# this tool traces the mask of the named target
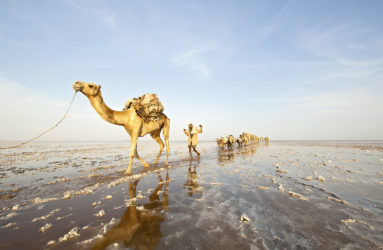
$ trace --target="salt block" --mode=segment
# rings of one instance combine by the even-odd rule
[[[245,214],[242,214],[240,221],[243,223],[248,223],[252,220]]]

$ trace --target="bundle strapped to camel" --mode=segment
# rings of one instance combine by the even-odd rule
[[[134,98],[130,100],[127,101],[125,106],[123,110],[126,110],[132,107],[136,110],[137,114],[142,117],[145,121],[157,121],[160,117],[164,110],[163,106],[161,102],[156,94],[155,94],[148,93],[143,95],[138,98]]]

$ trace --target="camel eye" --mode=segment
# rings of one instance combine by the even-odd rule
[[[95,86],[93,85],[89,85],[89,88],[93,88]]]

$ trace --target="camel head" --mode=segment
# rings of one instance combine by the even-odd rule
[[[91,96],[95,96],[100,93],[101,85],[97,85],[92,83],[87,83],[80,81],[76,81],[73,85],[73,89],[81,92],[85,95],[89,97]]]

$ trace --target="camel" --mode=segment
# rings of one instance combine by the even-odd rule
[[[229,135],[228,137],[227,135],[228,141],[227,143],[228,149],[232,149],[233,145],[236,143],[236,140],[234,136],[233,135]]]
[[[225,147],[228,143],[228,138],[226,137],[221,137],[217,139],[216,140],[217,144],[220,149],[224,149]]]
[[[216,141],[218,148],[223,149],[225,146],[224,138],[222,137],[218,138],[217,137]]]
[[[242,134],[244,139],[245,138],[247,144],[252,144],[252,142],[250,134],[248,133],[243,132]]]
[[[242,141],[239,137],[238,139],[237,137],[236,142],[238,145],[238,147],[241,147],[242,145]]]
[[[254,134],[250,134],[252,144],[259,142],[258,141],[258,137]]]
[[[78,81],[73,84],[73,89],[82,93],[88,98],[91,104],[101,118],[108,122],[116,125],[123,126],[131,138],[131,147],[129,155],[129,163],[128,168],[124,173],[131,176],[131,170],[133,159],[133,157],[137,158],[146,168],[151,166],[139,156],[137,150],[137,144],[138,138],[150,134],[155,141],[160,145],[160,149],[154,164],[158,163],[161,154],[164,148],[164,144],[160,136],[161,130],[163,131],[166,147],[166,165],[168,165],[169,150],[169,137],[170,119],[164,114],[161,115],[157,121],[146,121],[136,113],[136,110],[132,107],[122,111],[116,111],[111,109],[105,104],[101,95],[101,86],[91,83],[87,83],[80,81]]]
[[[241,140],[243,145],[247,145],[248,143],[246,136],[243,135],[245,134],[241,134],[239,137]]]
[[[248,139],[250,143],[250,144],[254,144],[254,135],[250,133],[247,133]]]

